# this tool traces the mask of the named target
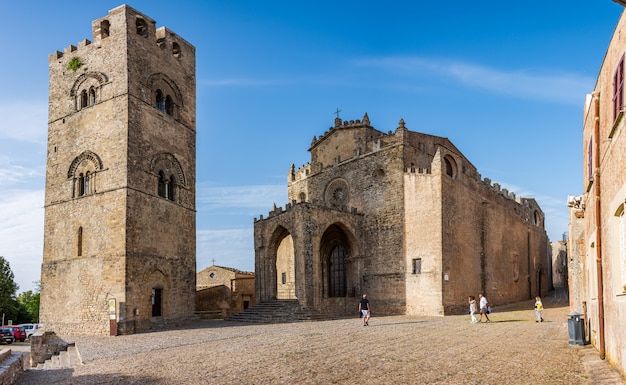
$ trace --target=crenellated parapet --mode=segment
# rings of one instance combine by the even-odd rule
[[[482,196],[487,197],[491,196],[494,199],[500,198],[503,205],[508,206],[512,213],[526,221],[530,221],[538,225],[543,221],[544,214],[532,198],[525,198],[518,195],[514,192],[502,187],[500,183],[493,183],[490,178],[486,178],[482,179],[481,174],[475,173],[467,178],[474,190],[479,191]],[[438,177],[432,173],[432,168],[422,168],[412,167],[405,170],[405,176],[422,177]],[[537,216],[541,217],[541,221],[538,220]]]
[[[254,222],[266,220],[288,212],[294,208],[299,205],[306,205],[319,208],[323,208],[345,213],[357,215],[364,215],[363,213],[359,212],[357,208],[353,207],[342,206],[338,207],[333,205],[326,201],[313,199],[312,202],[299,202],[293,199],[291,202],[286,204],[284,209],[274,203],[272,210],[268,212],[268,216],[265,219],[263,215],[260,215],[258,219],[255,216]]]
[[[100,48],[109,39],[114,39],[118,37],[132,34],[140,37],[161,50],[168,52],[175,58],[179,58],[187,54],[191,54],[195,55],[195,47],[179,36],[165,27],[156,28],[156,23],[153,19],[126,5],[122,5],[109,11],[107,16],[92,22],[92,40],[85,39],[81,41],[76,45],[70,45],[62,51],[56,51],[48,56],[49,62],[57,61],[65,56],[72,54],[79,54],[85,49]],[[126,27],[127,25],[131,26],[130,31]]]
[[[311,148],[316,146],[327,138],[331,134],[336,130],[340,130],[360,128],[365,128],[372,129],[374,128],[370,125],[370,121],[367,113],[366,112],[362,120],[350,120],[342,121],[342,119],[338,117],[334,119],[334,126],[328,127],[330,128],[318,137],[314,136],[311,143]]]

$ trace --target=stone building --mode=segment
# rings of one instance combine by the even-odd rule
[[[579,303],[573,303],[573,307],[584,315],[589,340],[597,349],[601,358],[605,358],[625,375],[626,373],[626,262],[626,215],[625,211],[626,193],[626,120],[624,116],[626,108],[624,89],[626,41],[626,14],[622,13],[608,47],[593,91],[586,99],[583,118],[583,135],[582,194],[570,199],[570,229],[570,244],[578,248],[577,263],[574,278],[570,283],[570,289]]]
[[[252,272],[247,272],[232,268],[212,265],[197,273],[196,278],[196,314],[203,318],[225,318],[241,312],[256,303],[254,290],[255,286],[255,274]]]
[[[195,95],[195,47],[165,27],[156,28],[155,21],[130,7],[123,5],[109,11],[107,15],[92,22],[93,41],[85,40],[49,56],[49,114],[45,206],[44,243],[41,283],[41,321],[47,329],[61,334],[112,335],[147,330],[159,325],[183,322],[193,316],[195,304],[195,170],[196,166]]]
[[[256,289],[258,302],[280,299],[297,299],[302,306],[319,311],[328,316],[354,315],[359,295],[367,292],[376,314],[445,315],[467,313],[467,297],[483,292],[495,306],[527,299],[550,291],[549,273],[551,269],[543,212],[534,199],[519,197],[487,179],[483,180],[469,160],[446,138],[409,131],[402,120],[394,132],[381,132],[371,126],[366,113],[362,120],[346,121],[335,119],[334,126],[318,138],[314,137],[310,147],[311,161],[298,169],[292,165],[288,175],[288,203],[284,209],[275,207],[266,218],[261,217],[254,222]]]
[[[568,246],[566,241],[557,241],[551,243],[552,275],[552,283],[554,288],[567,292],[568,282],[568,267],[567,248]]]

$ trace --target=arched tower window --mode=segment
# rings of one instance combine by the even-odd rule
[[[174,57],[179,58],[181,54],[181,52],[179,44],[175,42],[173,42],[172,45],[172,53]]]
[[[94,86],[90,87],[89,92],[88,104],[91,105],[95,105],[96,101],[96,92]]]
[[[166,178],[166,176],[163,170],[159,171],[158,194],[161,197],[169,200],[174,201],[174,193],[176,182],[173,174]]]
[[[174,199],[174,195],[175,179],[173,175],[170,175],[169,182],[167,187],[168,187],[167,197],[168,199],[173,201]]]
[[[452,178],[456,178],[457,170],[457,168],[455,160],[450,156],[446,156],[444,157],[445,167],[445,173]]]
[[[89,99],[88,97],[87,90],[83,90],[81,93],[80,103],[80,107],[83,108],[88,106]]]
[[[171,201],[175,201],[179,200],[178,193],[184,189],[186,185],[186,180],[181,165],[173,155],[169,153],[159,153],[152,158],[150,167],[151,173],[155,176],[157,187],[157,195],[162,198],[165,198]]]
[[[142,18],[137,18],[136,21],[136,28],[137,34],[142,36],[147,38],[148,30],[146,21]]]
[[[100,24],[100,36],[101,38],[105,38],[110,36],[110,22],[107,20],[103,20]]]
[[[84,190],[84,195],[90,194],[91,192],[91,188],[90,184],[91,180],[91,172],[89,171],[87,171],[85,175],[84,181],[84,185],[83,192]]]
[[[89,151],[86,151],[74,159],[68,170],[68,179],[72,179],[72,197],[75,198],[95,193],[96,189],[96,173],[102,169],[102,164],[99,157],[95,154]]]
[[[98,97],[99,96],[103,86],[109,81],[105,74],[98,72],[89,71],[79,75],[74,82],[70,91],[70,96],[74,98],[75,108],[77,111],[85,107],[96,104]]]
[[[169,115],[173,115],[174,108],[174,104],[170,95],[167,95],[165,99],[165,107],[164,112],[168,114]]]
[[[166,75],[162,73],[153,73],[148,80],[148,85],[152,91],[151,96],[151,103],[160,111],[174,117],[178,117],[178,110],[183,107],[182,94],[175,83]]]
[[[77,196],[81,196],[85,195],[85,178],[83,174],[84,173],[80,173],[77,180],[78,186],[77,185],[78,192]]]
[[[166,106],[166,102],[162,92],[160,89],[157,89],[155,99],[155,107],[159,110],[163,112],[165,112]]]

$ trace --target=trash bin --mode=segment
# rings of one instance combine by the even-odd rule
[[[581,314],[577,312],[572,313],[568,314],[568,323],[569,341],[569,345],[585,345],[584,319]]]

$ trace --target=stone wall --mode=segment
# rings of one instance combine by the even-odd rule
[[[11,349],[3,349],[0,354],[0,385],[11,385],[15,384],[18,380],[24,369],[23,356],[22,354],[11,354]]]

